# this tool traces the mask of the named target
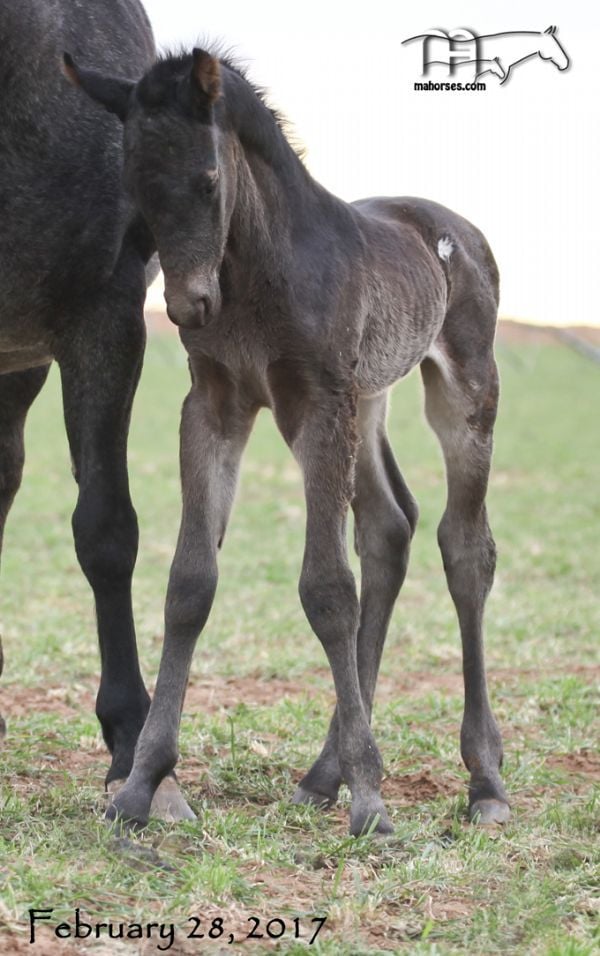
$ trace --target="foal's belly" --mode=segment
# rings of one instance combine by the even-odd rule
[[[445,316],[445,307],[440,306],[423,314],[410,313],[399,310],[392,315],[378,314],[367,317],[355,373],[356,385],[360,396],[369,396],[382,392],[404,377],[423,360],[441,330]]]
[[[447,310],[448,282],[443,265],[429,238],[412,224],[396,219],[394,202],[373,200],[356,204],[360,212],[359,222],[365,239],[366,259],[362,330],[355,380],[361,394],[369,395],[387,389],[422,361],[441,330]]]

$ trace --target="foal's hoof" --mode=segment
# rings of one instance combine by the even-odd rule
[[[322,809],[330,809],[336,804],[336,798],[333,798],[329,795],[306,789],[299,784],[294,794],[291,801],[293,805],[307,805]]]
[[[507,802],[492,798],[484,798],[476,801],[469,807],[469,818],[471,822],[477,825],[496,825],[506,823],[510,818],[510,808]]]
[[[196,816],[187,803],[176,781],[171,777],[165,777],[155,792],[150,806],[149,817],[170,823],[186,820],[195,820]],[[121,810],[120,801],[115,799],[126,783],[126,780],[121,779],[110,782],[107,786],[107,791],[111,799],[106,812],[106,819],[128,819]],[[149,820],[142,820],[134,815],[133,820],[136,826],[145,826]],[[112,816],[108,814],[112,811]]]
[[[171,777],[165,777],[154,794],[150,810],[151,817],[170,823],[186,820],[193,820],[197,819],[196,815],[187,803],[176,781]]]
[[[394,828],[388,816],[386,809],[380,800],[370,806],[366,806],[351,807],[350,820],[350,834],[356,837],[368,835],[381,836],[386,836],[394,833]]]

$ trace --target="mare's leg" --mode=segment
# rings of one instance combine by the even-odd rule
[[[0,551],[2,546],[5,525],[8,513],[21,482],[24,460],[24,427],[27,413],[32,403],[44,384],[50,365],[24,371],[9,373],[0,375]],[[6,730],[4,721],[0,715],[0,740],[4,737]],[[0,674],[2,673],[3,661],[2,645],[0,640]]]
[[[348,563],[345,532],[348,507],[354,496],[355,455],[357,450],[356,417],[353,399],[342,393],[339,397],[319,400],[309,407],[292,447],[303,469],[307,510],[306,543],[299,590],[302,603],[309,622],[324,647],[332,670],[337,695],[337,754],[342,777],[348,784],[352,797],[350,828],[352,834],[358,835],[375,823],[375,831],[382,833],[391,832],[392,828],[380,795],[382,761],[369,726],[368,706],[363,700],[359,678],[357,641],[360,613],[354,578]],[[318,780],[325,792],[336,780]]]
[[[127,468],[127,441],[132,404],[142,366],[145,341],[143,314],[145,279],[143,264],[135,254],[124,252],[113,279],[96,297],[92,294],[77,318],[71,318],[56,350],[61,373],[65,419],[75,478],[78,484],[78,498],[72,521],[75,546],[80,565],[94,592],[101,661],[101,679],[95,708],[112,761],[105,781],[111,791],[130,774],[135,746],[151,703],[140,672],[133,619],[131,586],[138,545],[137,517],[130,498]],[[181,795],[169,793],[169,813],[187,816],[190,812]],[[167,810],[159,805],[157,813]]]
[[[490,707],[486,683],[482,629],[485,602],[493,582],[496,554],[494,541],[488,523],[485,503],[492,450],[492,436],[498,401],[498,378],[492,347],[493,323],[488,345],[481,346],[482,329],[486,326],[484,315],[478,321],[479,353],[473,354],[472,342],[478,340],[475,336],[460,334],[461,322],[469,319],[468,312],[460,317],[450,314],[436,348],[421,366],[425,390],[426,417],[439,438],[445,459],[448,491],[446,508],[438,530],[438,537],[449,589],[457,611],[462,640],[465,701],[461,737],[461,754],[470,773],[469,806],[471,820],[476,817],[483,823],[502,822],[509,818],[508,800],[499,774],[503,753],[500,733]]]
[[[152,797],[163,777],[173,769],[178,758],[178,739],[180,719],[192,656],[196,641],[208,618],[217,585],[217,553],[224,535],[234,496],[240,459],[256,413],[256,407],[241,396],[224,367],[208,361],[194,368],[194,382],[184,404],[181,429],[181,466],[183,511],[177,547],[170,574],[165,613],[165,640],[156,688],[149,714],[138,743],[132,772],[126,784],[107,811],[108,819],[119,819],[143,826],[147,821]]]
[[[361,564],[360,622],[357,640],[357,660],[362,697],[367,716],[370,720],[379,666],[392,610],[405,576],[408,563],[410,540],[416,526],[418,513],[416,504],[399,471],[385,431],[387,395],[369,399],[360,399],[358,405],[358,432],[360,442],[357,455],[353,508],[355,516],[355,541]],[[328,806],[335,803],[342,778],[338,756],[338,717],[336,708],[322,752],[301,782],[293,798],[294,803],[310,803]]]

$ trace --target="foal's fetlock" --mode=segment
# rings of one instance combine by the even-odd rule
[[[153,795],[153,788],[149,785],[142,788],[138,786],[134,787],[127,781],[118,791],[112,795],[105,813],[105,821],[118,824],[126,830],[141,830],[148,824]]]
[[[503,749],[500,731],[491,713],[485,721],[485,736],[479,723],[473,733],[473,724],[466,721],[461,729],[461,754],[466,767],[470,772],[469,795],[469,818],[472,823],[485,825],[506,823],[510,817],[510,804],[500,774],[503,758]]]

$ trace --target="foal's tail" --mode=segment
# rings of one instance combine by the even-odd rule
[[[449,301],[460,295],[463,277],[468,276],[471,289],[478,288],[485,298],[490,298],[497,308],[499,301],[499,271],[492,252],[484,236],[475,226],[462,220],[463,229],[438,231],[436,250],[447,277],[449,288]]]

